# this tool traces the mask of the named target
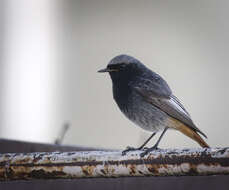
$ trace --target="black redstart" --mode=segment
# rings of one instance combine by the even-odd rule
[[[202,147],[209,148],[208,144],[204,141],[198,133],[199,133],[205,137],[207,136],[197,128],[191,119],[189,114],[177,98],[173,95],[171,90],[165,80],[157,74],[149,69],[138,60],[133,57],[126,55],[120,55],[113,58],[109,63],[106,68],[98,71],[99,72],[109,72],[113,86],[113,96],[118,106],[125,116],[142,128],[153,133],[139,148],[128,147],[123,153],[124,154],[129,151],[134,150],[141,150],[156,133],[162,130],[163,131],[156,144],[152,147],[144,150],[141,156],[145,155],[149,152],[157,148],[160,141],[167,129],[173,129],[177,130],[196,141]]]

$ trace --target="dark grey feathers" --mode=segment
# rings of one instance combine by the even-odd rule
[[[163,123],[166,118],[164,117],[172,117],[187,125],[190,128],[206,137],[206,135],[197,128],[193,122],[189,114],[184,107],[177,98],[173,95],[171,90],[165,80],[160,76],[154,72],[149,69],[138,60],[130,56],[126,55],[121,55],[112,59],[106,68],[110,68],[110,74],[113,84],[113,92],[114,98],[122,112],[124,112],[127,117],[133,121],[134,121],[143,128],[147,128],[149,126],[146,120],[151,120],[149,121],[153,123],[150,125],[155,125],[154,121],[159,121],[156,123]]]
[[[205,137],[207,138],[207,136],[197,128],[191,119],[190,116],[179,101],[174,95],[170,95],[170,97],[163,97],[155,96],[155,93],[151,91],[147,91],[138,87],[135,87],[135,90],[144,97],[146,101],[147,101],[166,113],[170,116],[180,121],[185,124],[189,127],[195,131],[199,132],[201,134]]]

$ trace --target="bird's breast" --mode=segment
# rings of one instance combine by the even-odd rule
[[[144,98],[137,93],[132,89],[130,87],[122,88],[118,88],[114,86],[113,87],[113,95],[116,102],[118,106],[124,115],[129,119],[140,127],[146,130],[155,132],[158,131],[163,130],[165,126],[165,122],[164,122],[168,116],[163,112],[156,107],[150,104],[144,100]]]
[[[127,110],[129,106],[130,103],[132,90],[131,89],[128,85],[113,85],[113,97],[121,111]]]

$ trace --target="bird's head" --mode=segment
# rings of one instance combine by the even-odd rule
[[[123,82],[126,78],[126,80],[129,80],[135,76],[140,75],[145,70],[145,66],[138,60],[133,57],[126,55],[120,55],[115,57],[108,63],[107,68],[99,70],[100,73],[107,72],[109,73],[113,82],[116,81],[122,80]]]

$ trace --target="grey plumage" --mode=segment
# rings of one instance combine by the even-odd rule
[[[193,122],[189,114],[184,107],[177,98],[173,95],[171,90],[165,80],[160,76],[154,72],[149,69],[138,60],[130,56],[126,55],[119,55],[112,59],[109,63],[106,69],[98,71],[101,72],[109,72],[112,80],[113,88],[113,96],[118,106],[123,113],[132,121],[142,128],[149,131],[157,132],[166,128],[174,128],[174,122],[169,122],[171,118],[179,121],[184,124],[193,131],[201,134],[206,137],[204,133],[199,130]]]

